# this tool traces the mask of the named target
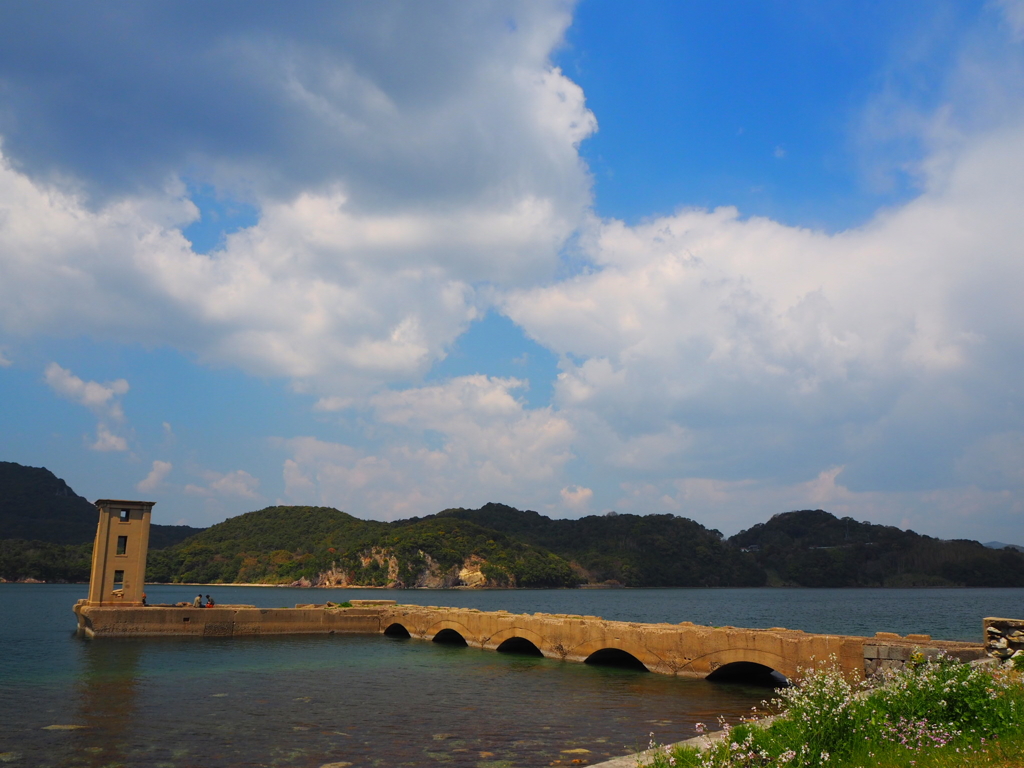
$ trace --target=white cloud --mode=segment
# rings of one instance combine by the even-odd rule
[[[153,491],[159,488],[173,468],[172,463],[154,459],[151,469],[146,478],[136,484],[136,489],[142,492],[148,492]]]
[[[572,454],[573,428],[550,408],[529,409],[513,396],[523,381],[470,375],[432,386],[383,393],[371,399],[376,423],[389,430],[381,450],[371,451],[303,436],[285,442],[292,455],[283,465],[287,497],[294,502],[330,504],[355,514],[387,519],[432,513],[454,505],[474,506],[498,499],[527,506],[561,506],[561,498],[552,495]]]
[[[588,511],[593,497],[593,491],[589,488],[573,485],[561,488],[560,495],[563,505],[573,513],[578,516]]]
[[[534,483],[550,479],[572,456],[570,445],[575,433],[569,423],[548,408],[528,410],[512,393],[526,383],[516,379],[502,379],[476,375],[456,378],[441,385],[385,393],[375,396],[372,401],[378,420],[417,432],[433,431],[443,436],[445,456],[462,469],[471,469],[482,486],[510,491],[520,483]]]
[[[924,159],[909,169],[922,194],[850,231],[831,234],[741,215],[736,209],[690,210],[636,224],[588,218],[592,183],[577,147],[597,126],[580,90],[549,60],[571,19],[568,3],[423,4],[254,11],[245,21],[212,15],[185,36],[175,15],[142,10],[114,33],[88,14],[61,19],[68,34],[37,40],[36,49],[15,48],[17,30],[0,28],[0,73],[5,77],[4,155],[0,156],[0,332],[21,337],[80,334],[107,341],[172,346],[208,363],[291,380],[295,390],[316,397],[315,411],[355,413],[353,445],[305,436],[286,440],[285,496],[387,518],[497,500],[558,512],[613,501],[623,511],[694,510],[754,522],[735,510],[778,511],[779,505],[826,505],[894,519],[931,504],[951,521],[959,509],[1012,510],[1017,444],[1024,306],[1020,301],[1024,154],[1018,52],[1003,69],[965,55],[933,113],[885,93],[866,122],[921,141]],[[494,300],[530,337],[562,356],[553,407],[530,409],[519,399],[526,382],[475,375],[422,386],[423,377]],[[180,177],[253,204],[259,219],[209,254],[196,253],[181,232],[200,215]],[[52,389],[98,415],[96,450],[126,450],[118,429],[127,382],[86,382],[54,363],[45,374]],[[240,469],[185,488],[208,503],[259,497],[259,480]],[[80,43],[100,69],[125,73],[115,90],[106,78],[54,71],[52,45]],[[76,78],[89,111],[69,111],[47,78]],[[577,235],[585,267],[559,278],[560,251]],[[144,99],[172,66],[187,86]],[[1020,0],[999,2],[1008,24],[1021,32]],[[110,119],[129,119],[131,130],[110,130]],[[141,56],[132,39],[155,41]]]
[[[6,357],[3,349],[0,349],[0,367],[9,367],[12,365],[12,361]]]
[[[989,518],[1005,520],[1017,501],[1000,498],[998,491],[1018,488],[1011,460],[993,458],[1017,442],[991,436],[1024,427],[1016,416],[1022,409],[1018,350],[1024,347],[1024,314],[1016,286],[1023,285],[1024,199],[1024,122],[1014,120],[949,146],[941,163],[928,164],[925,191],[908,205],[881,212],[865,226],[834,234],[788,226],[763,218],[742,219],[734,209],[690,210],[629,226],[616,220],[592,221],[582,243],[593,268],[568,280],[507,293],[503,310],[534,339],[562,356],[555,396],[558,413],[578,431],[577,453],[596,470],[617,472],[631,491],[618,510],[685,510],[678,488],[708,494],[697,508],[708,519],[717,515],[710,500],[722,489],[722,514],[750,488],[775,505],[788,503],[895,516],[900,503],[918,511],[936,494],[971,505],[990,503]],[[839,490],[819,501],[794,478],[815,475],[843,465],[850,501]],[[918,520],[924,529],[955,530],[956,504],[928,502],[945,520]],[[664,477],[672,475],[681,486],[666,490]]]
[[[85,381],[55,362],[51,362],[45,370],[45,381],[53,391],[65,398],[89,408],[98,417],[97,438],[89,447],[93,450],[102,452],[117,451],[126,451],[128,447],[127,440],[110,429],[109,422],[121,423],[125,420],[120,398],[129,391],[129,384],[124,378],[102,384],[94,381]]]
[[[456,4],[423,11],[417,4],[289,14],[257,14],[244,26],[263,29],[264,35],[241,35],[219,16],[199,34],[170,38],[165,15],[141,13],[131,20],[190,68],[210,66],[188,111],[193,122],[234,103],[240,132],[267,125],[268,134],[217,136],[167,130],[175,115],[150,114],[152,103],[95,110],[152,122],[145,142],[108,148],[122,158],[145,153],[138,164],[119,162],[117,168],[136,168],[140,179],[109,178],[95,162],[110,132],[79,120],[66,122],[54,106],[45,139],[68,141],[43,153],[14,121],[0,166],[0,254],[0,330],[23,334],[72,332],[183,349],[210,363],[234,365],[255,374],[291,377],[305,392],[361,394],[424,374],[480,312],[479,284],[527,285],[555,274],[561,248],[590,202],[590,180],[576,146],[596,128],[580,89],[551,64],[549,57],[571,19],[567,4],[504,3],[481,8]],[[260,209],[259,223],[227,238],[225,248],[211,255],[196,254],[179,231],[199,216],[182,184],[172,181],[184,168],[226,190],[238,190]],[[141,79],[166,65],[166,57],[148,57],[112,38],[96,54],[126,75],[120,89],[99,88],[92,94],[102,103],[151,86]],[[10,72],[9,111],[17,113],[24,93],[42,114],[53,107],[32,83],[39,74],[30,60]],[[68,35],[90,35],[90,47],[107,34],[85,18]],[[50,183],[50,163],[58,163],[71,181],[60,188]],[[314,28],[318,35],[339,36],[336,46],[302,42]],[[71,142],[88,133],[93,151],[78,153]],[[201,145],[222,140],[221,155],[205,155]],[[157,182],[147,177],[155,166],[167,169]],[[198,146],[179,145],[186,133]],[[25,107],[25,120],[39,116]]]
[[[211,471],[203,471],[201,475],[208,485],[202,486],[188,484],[184,489],[186,493],[198,496],[209,497],[237,497],[249,499],[260,499],[259,490],[260,480],[243,470],[235,470],[235,471],[223,474]]]
[[[90,445],[90,449],[101,452],[108,452],[115,451],[119,452],[128,450],[127,440],[122,436],[112,433],[105,424],[101,422],[97,426],[97,439]]]
[[[335,396],[321,398],[314,404],[313,408],[315,411],[330,412],[340,411],[350,407],[354,404],[354,400],[351,398]]]
[[[191,177],[262,197],[285,198],[342,181],[363,210],[426,209],[477,200],[492,201],[544,188],[558,205],[588,193],[574,145],[593,130],[593,117],[581,109],[582,91],[552,67],[549,57],[571,22],[572,3],[504,0],[479,6],[461,3],[423,4],[413,0],[383,5],[316,3],[288,8],[268,5],[239,17],[214,8],[168,12],[145,8],[122,19],[115,31],[101,15],[83,7],[52,20],[51,35],[38,36],[14,15],[0,31],[0,68],[5,78],[5,111],[18,119],[5,120],[10,151],[32,176],[52,176],[55,169],[109,195],[156,185],[187,167]],[[68,113],[66,87],[77,86],[76,97],[95,108]],[[79,66],[61,68],[70,51],[80,52]],[[98,75],[118,71],[117,89]]]
[[[67,399],[85,406],[100,416],[118,421],[123,420],[124,416],[119,398],[129,391],[129,384],[124,378],[103,384],[93,381],[85,381],[52,361],[45,370],[45,381],[54,391]]]
[[[974,485],[948,486],[923,490],[877,491],[854,491],[841,482],[843,467],[830,467],[809,480],[783,484],[772,480],[745,480],[733,481],[694,477],[648,483],[638,482],[623,483],[621,496],[616,503],[619,512],[649,513],[653,512],[677,514],[700,520],[730,535],[786,510],[824,509],[836,515],[909,529],[937,537],[986,539],[984,532],[1019,530],[1019,520],[1024,511],[1024,500],[1003,490],[985,490]]]
[[[921,197],[899,210],[884,212],[865,227],[831,236],[758,218],[742,220],[734,209],[692,210],[632,227],[613,221],[595,223],[589,247],[599,270],[551,287],[511,293],[506,306],[512,317],[559,350],[623,363],[661,355],[672,349],[688,355],[695,346],[700,360],[765,374],[794,376],[794,383],[811,388],[818,382],[807,377],[845,378],[852,360],[877,369],[947,370],[964,365],[971,350],[998,328],[1000,319],[1021,319],[1003,280],[1021,274],[1016,241],[1023,225],[1011,214],[1021,196],[1016,180],[1024,167],[1018,127],[980,139]],[[1000,318],[974,314],[972,288],[990,289]]]

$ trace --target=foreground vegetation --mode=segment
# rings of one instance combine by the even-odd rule
[[[976,667],[943,657],[929,662],[920,657],[900,671],[891,672],[861,688],[848,683],[833,665],[807,671],[804,677],[767,706],[780,716],[768,724],[746,723],[727,729],[726,737],[704,752],[688,746],[659,751],[651,764],[657,768],[825,768],[961,768],[979,766],[1006,768],[1024,766],[1024,662],[1013,668]]]

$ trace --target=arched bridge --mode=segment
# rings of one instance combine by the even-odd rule
[[[965,659],[979,658],[984,652],[980,644],[934,641],[929,636],[880,633],[874,638],[815,634],[781,628],[761,629],[699,626],[686,621],[680,624],[646,624],[605,620],[598,617],[557,614],[518,614],[449,608],[398,605],[381,607],[381,630],[387,635],[460,643],[487,650],[527,652],[565,661],[630,663],[656,673],[703,678],[775,671],[789,679],[799,675],[799,671],[834,657],[848,678],[861,679],[882,667],[899,665],[918,649],[931,656],[943,652]]]
[[[663,674],[699,677],[755,676],[773,671],[792,679],[799,671],[834,658],[850,680],[861,679],[885,667],[901,666],[917,650],[929,657],[943,652],[966,661],[985,655],[983,644],[934,641],[926,635],[899,635],[881,632],[872,638],[808,633],[798,630],[699,626],[689,622],[649,624],[605,620],[599,617],[559,614],[517,614],[445,607],[399,605],[387,600],[352,600],[350,608],[330,603],[282,608],[222,605],[210,609],[185,606],[95,606],[81,600],[75,607],[80,633],[87,637],[138,636],[230,636],[373,633],[463,644],[486,650],[528,652],[565,661],[626,664]]]

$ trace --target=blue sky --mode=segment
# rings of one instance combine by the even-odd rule
[[[934,109],[935,90],[965,24],[978,23],[982,3],[940,3],[912,0],[903,3],[861,2],[638,3],[626,14],[618,3],[582,2],[567,36],[568,47],[555,58],[586,93],[588,106],[599,116],[600,130],[582,146],[582,153],[595,175],[595,209],[601,214],[631,221],[672,212],[680,206],[736,205],[747,215],[773,216],[791,224],[839,229],[863,223],[881,206],[908,199],[907,181],[894,166],[884,184],[873,183],[862,166],[884,147],[863,145],[864,109],[887,87],[906,79],[921,80],[906,97]],[[915,159],[910,145],[893,165]]]
[[[0,15],[0,459],[50,468],[85,496],[154,498],[159,522],[204,525],[272,503],[326,504],[366,518],[390,519],[497,501],[569,518],[607,511],[680,514],[730,534],[788,509],[817,508],[941,536],[1024,541],[1024,425],[1021,377],[1024,168],[1024,6],[1017,0],[993,2],[638,2],[509,2],[492,3],[238,4],[193,7],[8,2]]]

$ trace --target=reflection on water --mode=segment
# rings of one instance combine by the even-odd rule
[[[98,768],[123,763],[127,757],[128,746],[124,740],[126,725],[135,721],[139,686],[138,663],[142,649],[137,642],[125,643],[89,643],[84,656],[85,663],[81,674],[75,684],[75,697],[78,712],[73,724],[83,726],[70,732],[69,739],[72,753],[84,757],[80,765]]]

